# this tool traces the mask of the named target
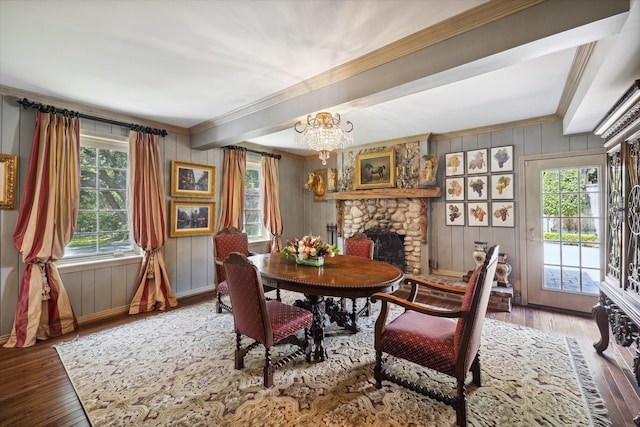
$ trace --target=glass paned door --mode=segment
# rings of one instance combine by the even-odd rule
[[[588,312],[597,301],[599,284],[603,276],[603,254],[602,250],[603,230],[603,203],[602,198],[605,155],[592,155],[557,159],[545,159],[525,162],[526,171],[527,241],[527,291],[529,303]]]

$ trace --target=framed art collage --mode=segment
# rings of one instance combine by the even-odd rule
[[[213,234],[215,225],[216,203],[212,201],[201,200],[215,198],[216,178],[216,166],[182,161],[172,160],[171,167],[171,197],[178,197],[183,196],[200,200],[170,200],[170,237],[177,237]]]
[[[450,153],[445,155],[445,202],[446,225],[482,227],[486,226],[501,227],[514,227],[515,187],[515,177],[513,171],[513,146],[501,146],[488,149],[479,149]]]

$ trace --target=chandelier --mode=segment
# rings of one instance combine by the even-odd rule
[[[296,133],[295,142],[301,145],[306,145],[308,148],[319,152],[319,157],[322,161],[322,165],[326,165],[332,151],[343,149],[353,144],[353,137],[352,135],[353,125],[350,121],[346,121],[346,125],[350,125],[350,129],[346,130],[339,126],[341,119],[338,113],[332,115],[327,112],[319,112],[315,116],[307,115],[307,126],[299,131],[298,126],[302,125],[302,121],[298,121],[294,127]]]

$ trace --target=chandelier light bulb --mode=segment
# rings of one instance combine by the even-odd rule
[[[353,144],[353,134],[352,136],[353,125],[349,120],[345,123],[351,127],[346,130],[340,126],[341,119],[338,113],[333,115],[327,112],[321,112],[314,115],[308,115],[306,126],[301,130],[297,128],[302,125],[302,121],[298,121],[294,127],[296,132],[295,142],[300,145],[307,146],[308,148],[319,152],[319,157],[324,165],[326,165],[332,151],[344,149]]]

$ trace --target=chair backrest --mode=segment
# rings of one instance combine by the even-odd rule
[[[273,346],[273,333],[267,309],[261,277],[256,266],[242,253],[233,252],[228,255],[223,264],[226,275],[233,312],[235,332],[250,337],[268,347]]]
[[[363,233],[359,232],[355,232],[350,238],[345,239],[345,255],[352,255],[366,258],[373,259],[374,251],[374,242],[367,236]]]
[[[247,234],[234,227],[227,227],[220,230],[213,238],[213,243],[214,259],[223,262],[231,252],[238,252],[248,256],[249,254],[248,238]],[[216,278],[218,284],[226,279],[224,268],[218,264],[216,264]]]
[[[483,324],[487,309],[498,257],[499,245],[494,245],[488,251],[484,263],[473,272],[466,289],[461,309],[465,314],[458,322],[454,338],[454,347],[457,355],[456,366],[456,377],[463,377],[468,372],[479,349]]]

